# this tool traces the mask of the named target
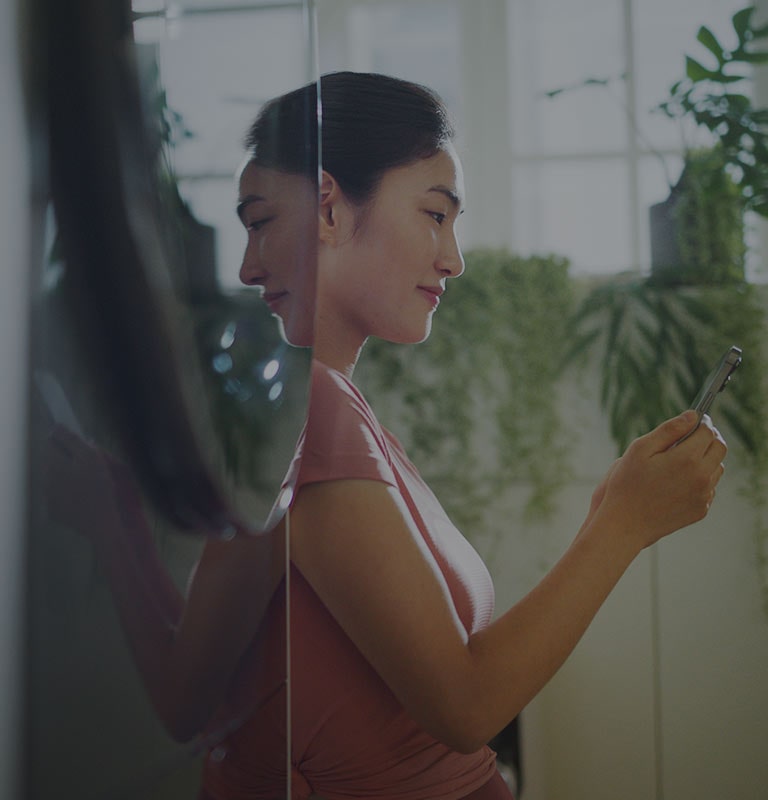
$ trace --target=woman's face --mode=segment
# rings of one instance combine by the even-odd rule
[[[385,173],[371,202],[365,209],[347,237],[343,236],[329,248],[323,241],[322,229],[318,281],[318,332],[321,336],[324,326],[361,343],[369,334],[401,344],[423,341],[430,333],[432,315],[438,306],[448,278],[460,275],[465,267],[456,236],[456,221],[462,210],[464,190],[461,166],[453,148],[449,147],[435,155]],[[321,217],[326,218],[336,210],[323,208],[328,201],[323,189],[325,180],[321,190]]]
[[[317,189],[313,182],[304,176],[285,173],[248,162],[240,174],[237,212],[247,232],[247,243],[240,271],[240,279],[245,285],[262,287],[263,297],[273,314],[281,320],[285,339],[295,346],[310,346],[313,341],[317,247]]]

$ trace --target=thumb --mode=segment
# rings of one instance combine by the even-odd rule
[[[654,453],[665,451],[675,444],[687,434],[693,431],[698,422],[698,413],[693,410],[688,410],[664,422],[652,431],[646,437]]]

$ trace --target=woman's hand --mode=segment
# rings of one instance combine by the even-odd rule
[[[612,523],[612,527],[634,538],[640,549],[649,546],[668,534],[702,519],[707,513],[714,498],[716,486],[724,471],[723,461],[727,451],[725,441],[706,415],[695,432],[684,441],[679,441],[695,426],[696,414],[689,411],[665,422],[649,433],[635,440],[620,459],[615,462],[593,496],[592,503],[585,527],[598,517]]]

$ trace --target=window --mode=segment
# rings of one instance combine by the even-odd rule
[[[512,76],[512,173],[516,248],[525,251],[553,250],[572,258],[574,272],[596,274],[650,268],[648,206],[664,199],[680,172],[683,141],[675,125],[651,109],[664,99],[670,85],[684,75],[684,52],[697,52],[696,33],[702,23],[723,34],[730,26],[730,16],[745,4],[738,2],[686,0],[576,0],[572,2],[509,0],[509,40]],[[563,87],[568,90],[551,99],[546,94]],[[582,85],[589,79],[605,81],[606,85]]]
[[[465,246],[507,246],[521,253],[554,252],[571,258],[573,274],[602,274],[650,268],[648,207],[666,197],[669,182],[679,177],[683,141],[675,125],[650,109],[664,99],[669,86],[684,74],[684,52],[697,52],[696,32],[705,23],[718,35],[727,34],[732,14],[746,4],[741,0],[485,0],[481,3],[464,0],[325,0],[317,6],[321,71],[344,68],[378,70],[426,83],[441,93],[457,120],[468,188],[468,204],[462,235]],[[579,86],[588,79],[606,80],[606,85]],[[546,93],[563,88],[571,89],[551,99]]]

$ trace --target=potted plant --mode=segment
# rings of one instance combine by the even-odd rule
[[[746,204],[738,186],[727,169],[723,148],[719,146],[687,150],[683,170],[677,183],[670,189],[669,198],[650,207],[651,281],[654,285],[727,285],[744,281],[746,251],[744,213]]]
[[[668,98],[656,109],[680,123],[685,146],[683,169],[667,200],[650,208],[652,269],[656,283],[693,284],[728,284],[744,280],[744,212],[751,211],[768,217],[768,109],[756,107],[747,90],[753,66],[768,62],[768,52],[755,50],[755,44],[768,37],[768,26],[755,26],[755,8],[750,5],[732,16],[735,47],[725,47],[706,25],[699,28],[697,40],[706,51],[709,65],[686,55],[685,77],[671,85]],[[705,148],[691,147],[685,140],[690,129],[706,132],[710,144]]]

